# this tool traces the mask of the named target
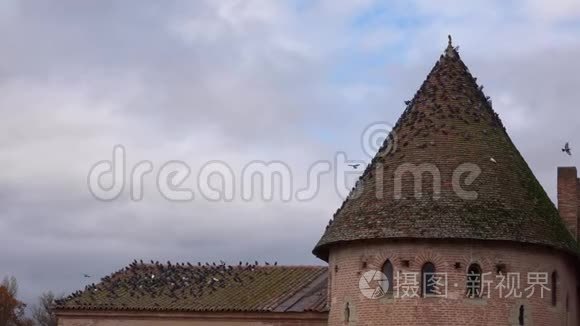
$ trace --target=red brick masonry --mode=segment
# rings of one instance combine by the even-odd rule
[[[436,242],[420,241],[422,242],[361,243],[338,247],[331,251],[330,260],[330,293],[331,307],[328,325],[334,326],[343,325],[443,325],[447,326],[484,325],[494,326],[503,325],[519,325],[519,307],[524,306],[524,325],[554,326],[559,325],[578,325],[577,313],[578,309],[577,282],[574,260],[566,255],[551,249],[508,243],[477,242],[471,243]],[[388,258],[393,263],[394,273],[407,271],[419,273],[424,263],[431,262],[436,266],[436,272],[447,273],[448,289],[447,298],[421,298],[407,299],[385,298],[376,300],[368,299],[361,294],[358,283],[362,273],[369,269],[380,269]],[[500,264],[505,267],[504,273],[520,273],[521,277],[520,289],[527,287],[527,272],[545,272],[550,273],[554,271],[558,273],[556,306],[551,305],[551,292],[545,292],[543,300],[539,294],[539,287],[531,298],[526,298],[526,293],[520,298],[500,298],[498,290],[493,288],[499,283],[493,279]],[[483,273],[492,272],[491,298],[466,298],[466,280],[467,268],[472,263],[479,263]],[[345,323],[345,306],[348,301],[350,309],[350,323]],[[410,267],[404,267],[403,261],[408,261]]]

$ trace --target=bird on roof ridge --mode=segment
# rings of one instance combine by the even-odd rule
[[[448,35],[448,45],[445,51],[445,56],[451,57],[455,57],[456,51],[453,46],[452,42],[452,38],[451,35]]]

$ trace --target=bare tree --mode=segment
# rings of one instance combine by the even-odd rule
[[[16,298],[18,291],[18,286],[16,278],[13,276],[10,277],[6,276],[0,284],[0,286],[3,286],[6,290],[12,297]]]
[[[56,317],[53,311],[55,300],[62,299],[63,295],[56,296],[51,290],[42,294],[38,299],[38,303],[32,307],[32,315],[37,325],[42,326],[56,326],[57,324]]]
[[[25,313],[24,312],[26,305],[20,301],[16,299],[18,287],[15,277],[5,278],[0,285],[0,326],[32,326],[34,322],[30,319],[25,317]]]

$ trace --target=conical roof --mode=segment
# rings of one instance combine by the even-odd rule
[[[497,114],[493,111],[490,100],[484,94],[452,45],[450,40],[448,47],[435,65],[394,127],[392,133],[368,166],[351,193],[334,215],[313,252],[319,258],[327,261],[329,246],[352,241],[385,239],[461,239],[507,241],[543,245],[577,254],[577,244],[565,227],[555,207],[511,140]],[[415,180],[422,184],[422,189],[415,191]],[[420,176],[414,179],[413,172]],[[440,185],[440,191],[434,185]]]

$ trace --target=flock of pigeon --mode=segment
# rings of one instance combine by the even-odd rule
[[[505,129],[497,113],[492,110],[492,101],[490,97],[485,95],[483,91],[484,87],[483,85],[477,85],[477,78],[470,75],[473,83],[477,86],[477,91],[474,97],[479,97],[492,114],[492,122],[501,128]],[[415,95],[412,100],[408,100],[404,101],[406,108],[401,117],[393,129],[397,129],[407,118],[407,116],[411,114],[411,110],[419,96],[423,88],[422,86]],[[458,58],[458,47],[452,49],[451,42],[451,38],[449,35],[449,46],[445,56],[449,56],[454,58]],[[569,143],[567,141],[561,151],[571,156],[572,154],[572,150]],[[344,205],[345,201],[333,215],[326,227],[327,230],[332,224],[335,218]],[[426,91],[434,93],[432,95],[441,90],[437,85],[430,85],[431,89]],[[348,164],[352,169],[357,170],[361,164],[357,163]],[[421,134],[424,138],[427,133],[420,134],[425,130],[419,129],[412,135],[415,136]],[[436,103],[434,103],[435,111],[442,111],[442,106]],[[498,164],[498,162],[495,158],[491,157],[488,159],[494,164]],[[466,122],[469,123],[466,117],[461,117],[458,115],[454,115]],[[440,64],[441,60],[436,63],[433,72],[437,69]],[[476,115],[474,118],[475,122],[479,122],[481,118]],[[446,135],[448,134],[448,130],[442,129],[440,130]],[[469,139],[470,135],[466,133],[464,136],[465,139]],[[463,65],[463,69],[469,73],[469,69]],[[451,95],[451,99],[457,99],[456,95]],[[355,192],[356,186],[351,190],[351,194]],[[443,98],[447,100],[447,95],[443,93]],[[414,114],[419,116],[422,114],[415,111]],[[359,180],[360,181],[364,177],[365,171]],[[387,147],[387,143],[385,142],[382,147]],[[426,144],[422,144],[423,147],[417,146],[421,148],[425,148]],[[473,94],[465,94],[468,96],[474,96]],[[473,103],[471,99],[468,99],[469,103]],[[380,158],[374,157],[373,161]],[[462,92],[462,90],[458,90],[458,94]],[[472,114],[476,114],[475,110]],[[486,129],[482,132],[486,133]],[[432,141],[430,145],[434,145]],[[405,156],[402,154],[401,158]],[[443,59],[443,54],[441,59]]]
[[[147,263],[135,260],[127,267],[109,276],[102,278],[100,283],[86,286],[84,290],[78,291],[63,299],[56,302],[57,306],[65,303],[82,304],[112,301],[116,299],[128,297],[138,299],[146,297],[154,299],[162,296],[172,299],[185,299],[198,298],[206,294],[210,294],[221,288],[235,284],[242,285],[246,282],[251,281],[261,273],[270,273],[271,269],[264,267],[277,266],[277,262],[271,264],[267,262],[261,266],[256,260],[253,264],[240,262],[236,266],[229,265],[222,261],[218,263],[203,263],[199,262],[195,265],[188,263],[179,263],[173,264],[169,261],[165,264],[154,261]],[[87,278],[92,276],[86,274],[82,275]]]

